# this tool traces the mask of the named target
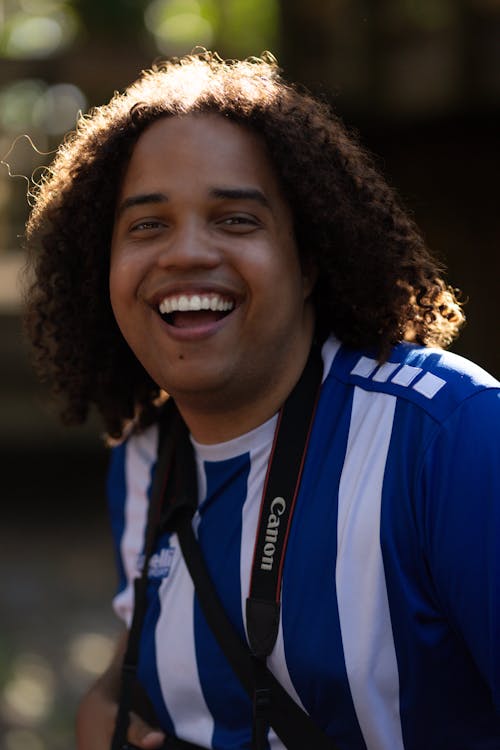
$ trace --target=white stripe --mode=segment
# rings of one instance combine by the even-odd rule
[[[400,363],[386,362],[380,366],[380,367],[373,377],[372,380],[376,382],[386,382],[391,374],[398,368]]]
[[[198,509],[201,504],[206,497],[207,489],[207,482],[205,462],[199,455],[195,449],[195,458],[197,477],[197,485],[198,497],[197,499]],[[198,538],[199,527],[201,522],[201,516],[199,510],[197,509],[193,515],[192,524],[196,538]]]
[[[432,399],[441,388],[446,385],[446,381],[429,372],[428,372],[418,381],[413,386],[413,390],[417,391],[429,399]]]
[[[164,700],[174,725],[176,735],[188,741],[207,747],[211,747],[214,728],[214,722],[204,698],[198,672],[195,643],[194,624],[194,586],[181,554],[177,535],[173,534],[169,542],[175,550],[175,556],[169,575],[161,584],[158,595],[161,602],[161,611],[157,624],[155,636],[158,676]]]
[[[404,750],[399,709],[399,679],[380,544],[380,521],[382,486],[394,415],[396,400],[392,395],[366,392],[356,387],[354,395],[347,449],[339,489],[338,534],[338,552],[336,570],[336,581],[340,623],[346,667],[354,705],[363,736],[368,750]]]
[[[207,488],[207,483],[205,466],[205,462],[199,455],[197,451],[194,451],[196,464],[197,478],[198,502],[198,506],[206,498]]]
[[[355,375],[362,377],[368,378],[372,374],[379,364],[377,360],[363,356],[358,360],[358,361],[354,368],[352,369],[350,374]]]
[[[303,706],[293,684],[288,670],[285,656],[283,632],[282,628],[283,612],[281,611],[278,636],[274,649],[267,661],[267,666],[272,673],[294,701],[305,711]],[[271,750],[286,750],[284,745],[274,731],[271,729],[268,735],[268,739]]]
[[[125,518],[124,532],[120,545],[121,556],[127,580],[127,587],[113,599],[113,606],[116,612],[126,623],[130,627],[133,608],[133,579],[139,575],[137,568],[138,557],[143,549],[145,524],[149,502],[147,493],[151,482],[151,468],[156,460],[158,436],[158,429],[155,427],[139,435],[131,437],[126,445],[125,466],[126,497],[124,510]]]
[[[284,640],[282,627],[283,617],[283,611],[281,611],[278,636],[274,649],[268,660],[268,667],[272,673],[293,699],[301,708],[305,709],[295,688],[292,682],[287,666],[284,647]]]
[[[332,335],[324,342],[322,349],[323,369],[322,383],[324,382],[330,372],[333,361],[341,346],[341,342]]]
[[[391,382],[398,385],[404,386],[408,386],[423,370],[420,368],[409,365],[404,365],[396,374],[392,379]]]

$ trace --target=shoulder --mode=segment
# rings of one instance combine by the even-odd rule
[[[500,409],[500,382],[479,366],[460,356],[443,350],[403,343],[393,348],[387,361],[380,363],[370,351],[355,351],[339,345],[336,351],[327,378],[371,392],[388,394],[399,400],[410,402],[439,422],[446,420],[460,405],[479,394],[484,394],[480,401],[489,401]]]

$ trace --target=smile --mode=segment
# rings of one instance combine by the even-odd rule
[[[202,324],[206,325],[217,321],[229,314],[235,307],[235,300],[217,293],[194,293],[192,294],[176,294],[165,297],[158,305],[158,310],[163,320],[174,327],[188,328]]]
[[[217,294],[202,294],[204,295],[195,294],[189,295],[183,294],[165,298],[159,305],[159,310],[160,314],[165,315],[175,312],[201,311],[228,312],[234,308],[235,304],[233,300],[229,300]]]

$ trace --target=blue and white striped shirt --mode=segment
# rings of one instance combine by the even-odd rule
[[[267,664],[288,692],[337,743],[341,750],[500,750],[500,384],[474,364],[449,353],[402,343],[382,366],[368,353],[354,352],[330,338],[323,347],[325,374],[289,539],[283,577],[281,624],[276,646]],[[155,706],[160,724],[166,731],[211,749],[238,750],[251,747],[251,703],[206,625],[175,535],[161,537],[150,565],[149,605],[142,636],[139,675]],[[223,444],[195,446],[200,503],[194,522],[209,570],[232,623],[245,639],[245,608],[262,490],[277,417],[247,434]],[[159,436],[155,425],[114,449],[109,478],[110,510],[121,576],[115,609],[129,624],[132,610],[132,579],[139,574],[146,514]],[[268,746],[280,750],[283,745],[271,730]]]

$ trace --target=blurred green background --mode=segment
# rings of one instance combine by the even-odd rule
[[[468,323],[455,349],[500,376],[498,321],[500,220],[498,177],[500,170],[500,0],[87,0],[0,0],[0,199],[0,451],[3,482],[0,531],[0,747],[4,750],[66,750],[73,747],[73,717],[79,695],[106,664],[118,625],[109,606],[115,583],[105,508],[104,484],[106,457],[96,419],[83,429],[63,430],[47,403],[47,395],[32,374],[20,324],[21,305],[17,277],[23,262],[21,246],[30,185],[66,132],[73,129],[78,112],[108,99],[158,57],[188,53],[196,44],[216,49],[225,57],[255,55],[268,48],[275,53],[289,78],[332,100],[338,112],[377,156],[380,167],[421,225],[432,249],[448,265],[450,282],[464,291]]]

